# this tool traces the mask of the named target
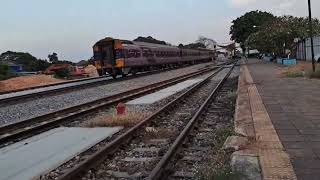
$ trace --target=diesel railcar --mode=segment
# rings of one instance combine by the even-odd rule
[[[134,74],[138,72],[149,70],[153,68],[159,68],[174,65],[176,65],[196,63],[202,61],[208,61],[213,59],[214,55],[213,51],[205,49],[189,49],[179,48],[175,46],[164,45],[149,43],[115,39],[108,37],[97,42],[93,47],[94,58],[93,60],[94,64],[98,71],[99,75],[110,74],[114,79],[118,75],[125,76],[130,73]]]

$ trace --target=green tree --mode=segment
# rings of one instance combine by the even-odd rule
[[[146,37],[143,37],[139,36],[139,37],[133,40],[133,41],[140,42],[144,42],[158,44],[166,45],[169,44],[164,41],[158,40],[150,36]]]
[[[183,46],[183,48],[191,49],[206,48],[206,45],[200,42],[195,42],[197,43],[191,43]]]
[[[32,68],[34,72],[35,71],[43,71],[47,69],[47,68],[52,64],[47,61],[48,60],[37,59],[34,63]]]
[[[198,40],[195,42],[199,43],[204,44],[206,48],[214,49],[214,48],[217,44],[218,43],[214,40],[203,36],[199,36]]]
[[[309,24],[308,18],[288,16],[275,17],[273,21],[270,21],[266,24],[260,27],[258,31],[250,35],[245,43],[252,48],[258,49],[260,52],[269,53],[275,52],[274,53],[279,56],[285,56],[285,50],[287,49],[294,53],[296,46],[296,42],[293,41],[296,39],[304,39],[309,36],[308,29],[308,22]],[[313,23],[315,35],[320,33],[320,23],[318,19],[313,19]]]
[[[53,52],[53,53],[48,55],[49,61],[52,63],[57,63],[59,61],[57,53]]]
[[[184,46],[181,42],[178,46],[179,48],[183,48]]]
[[[245,51],[245,43],[248,37],[252,34],[257,32],[260,28],[262,26],[266,23],[273,20],[275,17],[274,15],[268,12],[256,11],[251,11],[236,19],[232,21],[232,24],[230,30],[231,40],[233,40],[238,43],[240,43],[241,48]]]
[[[9,62],[11,62],[15,64],[22,65],[25,72],[26,71],[42,71],[46,69],[50,64],[50,63],[45,60],[38,59],[30,54],[28,53],[20,52],[16,52],[8,51],[6,52],[1,54],[0,57],[0,61]]]

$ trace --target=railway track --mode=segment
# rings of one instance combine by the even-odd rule
[[[163,70],[157,70],[140,73],[136,75],[132,76],[132,75],[125,77],[116,79],[112,79],[110,76],[106,76],[93,78],[89,78],[71,81],[72,82],[63,82],[55,84],[40,86],[22,89],[23,90],[17,90],[9,91],[2,93],[0,93],[0,104],[11,103],[16,103],[20,101],[25,101],[32,98],[45,96],[56,95],[61,93],[65,93],[67,92],[94,86],[113,83],[126,80],[130,80],[130,79],[159,73],[163,72],[178,69],[176,68],[167,68]]]
[[[23,88],[15,90],[12,90],[0,92],[0,95],[12,93],[21,92],[23,91],[35,89],[48,87],[55,86],[59,85],[72,83],[86,81],[91,80],[105,78],[109,78],[110,76],[108,75],[103,76],[97,77],[85,78],[72,80],[66,81],[55,83],[44,85],[35,86],[31,87]]]
[[[213,175],[217,175],[217,167],[219,171],[223,171],[223,165],[215,165],[218,164],[229,164],[229,158],[221,157],[219,153],[221,147],[225,140],[224,133],[228,134],[228,130],[232,130],[232,120],[234,112],[233,102],[227,102],[224,100],[228,99],[229,93],[234,91],[238,81],[230,81],[232,82],[227,82],[213,91],[201,107],[178,137],[170,148],[150,174],[147,179],[157,180],[158,179],[168,179],[172,180],[179,179],[215,179]]]
[[[234,68],[235,64],[231,67],[222,69],[213,73],[208,77],[151,115],[127,131],[119,135],[109,142],[98,148],[94,151],[89,150],[75,160],[70,164],[62,166],[51,172],[58,172],[45,175],[43,179],[58,179],[62,180],[77,179],[100,179],[98,178],[130,179],[134,178],[137,179],[146,178],[153,179],[161,176],[164,168],[175,153],[178,148],[184,140],[209,102],[218,92]]]
[[[57,111],[33,118],[23,121],[15,123],[5,125],[0,127],[0,147],[2,147],[25,138],[35,135],[53,128],[57,127],[66,122],[70,123],[73,119],[86,114],[94,112],[102,108],[110,106],[115,104],[121,102],[144,95],[152,92],[166,87],[183,81],[187,79],[201,75],[209,72],[215,69],[221,69],[223,68],[211,68],[205,69],[195,72],[190,73],[179,77],[174,78],[135,89],[131,90],[121,93],[99,99],[94,101]]]

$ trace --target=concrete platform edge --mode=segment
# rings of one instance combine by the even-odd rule
[[[249,70],[244,60],[242,60],[238,84],[238,95],[236,104],[234,125],[236,134],[249,138],[249,145],[242,149],[234,153],[240,157],[249,160],[246,162],[253,162],[252,157],[256,157],[259,163],[258,164],[254,163],[250,165],[257,166],[256,169],[261,169],[260,175],[261,179],[268,180],[285,179],[296,180],[297,178],[293,169],[289,156],[285,151],[271,121],[267,111],[264,105],[257,88],[253,81]],[[253,175],[248,172],[243,172],[251,177]],[[254,171],[255,175],[260,172]],[[242,169],[236,167],[232,169]]]

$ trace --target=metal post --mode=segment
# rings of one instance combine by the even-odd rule
[[[313,38],[313,34],[312,19],[311,4],[310,0],[308,0],[309,17],[309,30],[311,43],[311,47],[312,61],[313,72],[315,72],[315,66],[314,53],[314,49]]]
[[[303,40],[304,46],[304,58],[306,62],[307,60],[307,55],[306,50],[307,52],[306,40],[305,39]]]

